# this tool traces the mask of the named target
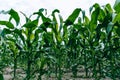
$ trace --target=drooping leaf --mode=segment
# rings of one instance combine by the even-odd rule
[[[10,17],[14,19],[16,23],[16,25],[18,25],[20,21],[20,18],[18,14],[15,10],[11,9],[9,12]]]
[[[109,13],[113,13],[113,11],[110,4],[107,4],[105,7],[105,8]]]
[[[14,29],[14,26],[11,22],[7,21],[0,21],[0,25],[3,25],[11,29]]]
[[[89,9],[89,13],[90,15],[93,9],[93,6],[92,5]]]
[[[59,13],[61,12],[57,9],[55,9],[52,13],[53,16],[56,12]]]
[[[38,16],[38,20],[40,16],[41,18],[43,23],[41,24],[40,24],[39,28],[40,28],[47,32],[47,28],[49,27],[51,23],[51,19],[47,17],[43,14],[43,11],[46,9],[42,8],[37,12],[33,13],[33,15],[37,14]]]
[[[120,23],[120,13],[118,14],[117,14],[113,20],[113,23],[117,23],[116,22]]]
[[[12,31],[10,29],[4,28],[2,32],[1,31],[1,36],[4,37],[6,36],[4,35],[11,34]]]
[[[98,8],[97,8],[92,12],[91,17],[90,26],[89,27],[91,32],[93,32],[97,25],[98,18],[100,10],[99,6]]]
[[[37,27],[38,23],[38,19],[36,19],[34,20],[29,22],[23,25],[23,27],[30,28],[34,28],[35,29]]]
[[[30,21],[31,21],[30,18],[32,16],[28,17],[27,16],[25,13],[21,12],[24,16],[26,20],[26,23]]]
[[[63,27],[63,19],[61,15],[59,15],[60,25],[59,31],[60,33]]]
[[[42,22],[46,24],[47,23],[51,22],[50,18],[45,17],[45,16],[42,12],[45,10],[47,10],[42,8],[37,12],[33,13],[33,15],[37,14],[39,19],[40,16],[42,18]]]
[[[73,24],[78,17],[81,10],[82,9],[78,8],[74,10],[70,16],[66,19],[65,24],[63,27],[63,37],[66,45],[68,42],[68,35],[67,31],[68,33],[67,26],[68,26]]]
[[[4,28],[2,32],[2,33],[7,34],[11,34],[12,31],[10,29]]]
[[[47,9],[42,8],[38,10],[40,11],[38,12],[42,12]]]
[[[6,11],[2,10],[1,9],[0,14],[8,14],[9,11]]]
[[[96,10],[92,12],[91,17],[91,24],[97,24],[97,21],[100,9],[98,8],[96,9],[94,9]]]
[[[116,0],[115,5],[114,3],[114,8],[117,13],[119,13],[120,11],[120,0]]]
[[[77,9],[76,8],[70,16],[69,16],[65,22],[66,27],[67,26],[72,25],[75,21],[77,17],[78,17],[81,10],[82,9],[78,8]]]
[[[100,8],[99,4],[97,3],[94,4],[94,5],[89,8],[89,11],[90,15],[92,11],[95,7],[95,9]]]
[[[59,13],[60,11],[57,9],[55,9],[52,13],[53,21],[55,24],[58,23],[56,18],[55,13]]]
[[[100,8],[100,5],[97,3],[96,2],[93,6],[95,9]]]
[[[58,31],[58,24],[55,14],[56,12],[59,13],[59,11],[60,10],[56,9],[52,12],[53,21],[53,25],[52,29],[53,27],[55,31],[53,31],[57,33]]]
[[[82,14],[83,20],[84,21],[85,16],[85,12],[86,11],[82,10]]]

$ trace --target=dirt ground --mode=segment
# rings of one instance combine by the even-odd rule
[[[81,77],[75,78],[72,77],[72,73],[70,72],[64,74],[62,80],[96,80],[92,78],[80,78],[85,75],[85,72],[81,72],[83,71],[79,72],[78,71],[78,75]],[[5,68],[4,71],[3,75],[4,73],[4,79],[7,80],[12,80],[12,76],[14,75],[11,75],[13,71],[11,68]],[[23,80],[23,77],[25,77],[25,75],[24,71],[23,71],[19,69],[17,70],[17,74],[20,74],[19,78],[16,80]],[[54,77],[52,77],[48,78],[44,76],[43,75],[42,80],[58,80]],[[103,80],[113,80],[109,78],[102,78],[104,79],[100,79]]]

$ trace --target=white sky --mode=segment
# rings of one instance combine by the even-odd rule
[[[70,15],[71,12],[76,8],[81,8],[87,11],[89,11],[89,7],[93,5],[95,3],[99,3],[100,5],[104,5],[108,3],[110,3],[113,7],[113,5],[115,1],[116,0],[0,0],[0,11],[3,10],[8,10],[12,8],[18,11],[21,11],[27,14],[28,15],[33,14],[31,13],[37,11],[41,8],[46,8],[49,14],[50,13],[55,9],[59,9],[62,16],[65,17],[69,15]]]

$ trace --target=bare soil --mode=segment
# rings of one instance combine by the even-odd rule
[[[74,75],[70,72],[65,73],[63,76],[62,80],[96,80],[92,78],[83,78],[81,77],[85,75],[85,72],[83,71],[79,71],[78,74],[79,75],[75,78],[74,79],[72,75]],[[13,74],[13,70],[10,68],[7,68],[3,69],[4,74],[3,72],[4,76],[4,79],[6,80],[13,80],[12,77],[13,79],[13,75],[11,74]],[[17,76],[19,74],[18,78],[14,80],[22,80],[23,80],[23,79],[25,76],[25,72],[23,70],[19,69],[17,69]],[[44,75],[42,78],[42,80],[57,80],[57,77],[56,79],[54,75],[55,75],[54,73],[53,76],[49,77],[48,77]],[[103,80],[113,80],[109,78],[102,78],[104,79],[100,79]]]

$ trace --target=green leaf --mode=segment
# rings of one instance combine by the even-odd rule
[[[91,17],[91,24],[97,24],[98,14],[99,16],[99,10],[101,9],[98,8],[96,9],[94,9],[96,10],[92,12]]]
[[[107,27],[108,25],[112,20],[112,14],[107,14],[104,19],[102,23],[103,27]]]
[[[36,36],[32,33],[30,36],[30,40],[33,40],[35,37]]]
[[[57,20],[55,16],[56,11],[57,13],[61,12],[57,9],[56,9],[52,12],[53,20],[55,23],[56,24],[57,24]]]
[[[3,25],[11,29],[14,29],[14,25],[10,22],[6,21],[0,21],[0,25]]]
[[[3,74],[0,73],[0,80],[4,80]]]
[[[45,17],[42,12],[47,9],[42,9],[44,8],[41,9],[37,12],[33,13],[33,15],[37,14],[39,19],[40,16],[42,18],[42,22],[45,23],[49,23],[51,21],[50,18]]]
[[[93,6],[92,5],[89,9],[89,10],[90,15],[93,9]]]
[[[111,34],[113,27],[114,24],[111,22],[110,22],[107,27],[106,31],[108,36],[109,41],[110,40]]]
[[[91,17],[90,25],[89,28],[90,26],[90,31],[93,32],[97,25],[98,18],[100,10],[100,8],[97,8],[92,12]]]
[[[118,35],[119,37],[120,35],[120,28],[119,26],[116,30],[116,32]]]
[[[78,17],[78,24],[82,24],[82,20],[81,17]],[[83,19],[83,21],[84,21],[84,20]]]
[[[4,38],[7,38],[5,37],[7,34],[11,34],[12,31],[10,29],[4,28],[1,33],[0,35]]]
[[[44,16],[42,12],[46,9],[41,8],[43,9],[41,9],[37,12],[33,13],[33,15],[37,14],[38,16],[38,20],[40,16],[42,18],[42,22],[44,22],[40,25],[40,29],[41,28],[45,31],[47,31],[47,29],[51,23],[50,24],[51,20],[51,19]]]
[[[113,27],[113,24],[114,23],[110,22],[107,27],[107,33],[110,33]]]
[[[18,14],[15,10],[11,9],[9,12],[9,16],[10,14],[11,16],[15,21],[17,26],[19,24],[20,20],[20,18]]]
[[[12,31],[17,34],[21,39],[24,44],[25,44],[25,39],[23,35],[22,34],[22,30],[16,29]]]
[[[90,24],[92,25],[96,25],[97,23],[98,18],[100,11],[99,3],[98,5],[97,3],[92,6],[96,9],[92,12],[91,16],[91,20]]]
[[[103,21],[105,17],[105,12],[101,9],[100,8],[99,17],[98,15],[98,19],[100,22],[104,22]]]
[[[85,12],[86,11],[82,10],[82,14],[83,20],[84,21],[85,16]]]
[[[65,45],[68,41],[68,35],[67,31],[68,33],[67,26],[68,26],[73,24],[78,17],[81,10],[82,9],[78,8],[74,10],[70,16],[66,19],[65,24],[63,27],[63,36],[65,43]]]
[[[120,0],[116,0],[115,5],[114,3],[114,8],[117,13],[119,13],[120,11]]]
[[[59,31],[60,33],[63,27],[63,19],[61,15],[59,15],[60,25]]]
[[[102,25],[100,24],[99,23],[96,29],[96,36],[95,40],[98,41],[99,41],[100,38]]]
[[[52,13],[53,16],[56,12],[59,13],[61,12],[57,9],[55,9]]]
[[[120,23],[120,13],[118,14],[117,14],[113,20],[113,23],[117,23],[116,22]]]
[[[33,43],[38,41],[39,39],[39,33],[42,33],[44,31],[41,29],[37,29],[35,32],[35,36],[34,34],[35,37],[33,41]]]
[[[8,34],[11,34],[12,31],[10,29],[4,28],[1,34],[6,34],[4,35]]]
[[[69,16],[65,22],[66,27],[67,26],[72,25],[75,21],[77,17],[78,17],[81,10],[82,9],[78,8],[77,9],[76,8],[70,16]]]
[[[86,15],[85,17],[84,21],[85,19],[84,24],[85,26],[89,25],[90,20],[89,19]]]
[[[105,8],[109,13],[113,13],[113,11],[110,4],[107,4],[105,7]]]
[[[55,14],[56,12],[59,13],[59,11],[60,10],[56,9],[52,12],[53,20],[53,27],[51,27],[55,29],[54,33],[55,31],[57,34],[59,27],[58,29],[58,24]]]
[[[117,48],[119,46],[118,42],[119,44],[119,38],[115,37],[117,38],[112,39],[114,40],[114,44]]]
[[[96,2],[93,6],[95,9],[100,8],[99,4],[97,3]]]
[[[25,13],[21,12],[24,16],[26,20],[26,23],[30,21],[31,21],[30,18],[32,16],[28,17],[27,16]]]
[[[96,3],[94,4],[94,5],[89,8],[89,12],[91,13],[94,7],[96,9],[101,7],[98,5],[100,4]]]
[[[38,19],[31,21],[23,25],[23,27],[30,28],[36,28],[38,24]]]

